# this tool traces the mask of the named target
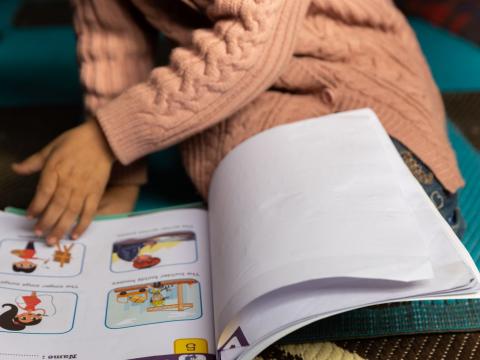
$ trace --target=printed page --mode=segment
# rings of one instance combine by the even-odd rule
[[[429,294],[468,293],[478,289],[478,271],[466,251],[405,166],[373,112],[369,109],[339,114],[276,128],[261,134],[240,146],[219,166],[210,195],[210,212],[213,283],[218,342],[223,359],[242,357],[249,358],[289,329],[332,314],[363,306]],[[249,176],[239,177],[248,168]],[[255,192],[255,198],[250,197],[251,190]],[[226,193],[229,188],[237,191]]]
[[[57,247],[47,247],[42,240],[32,235],[33,222],[17,215],[0,213],[0,359],[17,359],[25,357],[33,359],[65,358],[84,359],[212,359],[215,353],[211,292],[207,219],[206,210],[182,209],[120,219],[94,222],[85,235],[78,241],[62,240]]]

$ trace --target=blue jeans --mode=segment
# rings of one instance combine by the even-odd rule
[[[458,199],[456,193],[451,193],[445,189],[426,165],[406,147],[401,143],[395,139],[391,138],[394,144],[405,163],[412,173],[422,186],[425,191],[440,213],[450,225],[459,238],[461,239],[464,233],[466,225],[464,220],[458,207]]]

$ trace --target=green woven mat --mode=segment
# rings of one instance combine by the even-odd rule
[[[280,343],[284,344],[323,340],[336,340],[358,338],[378,337],[405,334],[412,334],[432,332],[452,332],[480,330],[480,300],[451,300],[447,301],[424,301],[396,303],[359,309],[338,315],[316,322],[293,333],[282,339]],[[456,151],[462,173],[467,183],[466,187],[459,193],[460,207],[467,223],[467,230],[462,240],[478,266],[480,266],[480,155],[459,132],[451,123],[449,129],[450,139]]]

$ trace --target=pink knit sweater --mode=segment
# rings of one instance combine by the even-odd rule
[[[446,188],[454,193],[463,183],[445,131],[445,115],[440,96],[412,31],[404,18],[389,0],[74,0],[79,59],[87,109],[96,116],[118,160],[126,165],[150,153],[181,142],[185,168],[204,197],[215,167],[229,151],[248,137],[273,126],[340,111],[364,107],[373,108],[390,134],[412,150],[428,165]],[[179,44],[173,51],[168,66],[154,67],[156,29]]]

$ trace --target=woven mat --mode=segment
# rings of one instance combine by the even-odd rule
[[[364,359],[375,360],[472,360],[480,358],[480,333],[461,333],[457,334],[447,334],[403,336],[364,340],[356,340],[337,342],[321,342],[290,345],[274,345],[263,352],[257,359],[294,360],[360,360]]]
[[[303,360],[301,359],[310,360],[361,360],[365,359],[358,354],[348,351],[348,350],[330,342],[319,342],[321,343],[309,344],[283,345],[284,346],[273,346],[269,348],[257,357],[256,360],[265,360],[269,359],[282,360]]]

